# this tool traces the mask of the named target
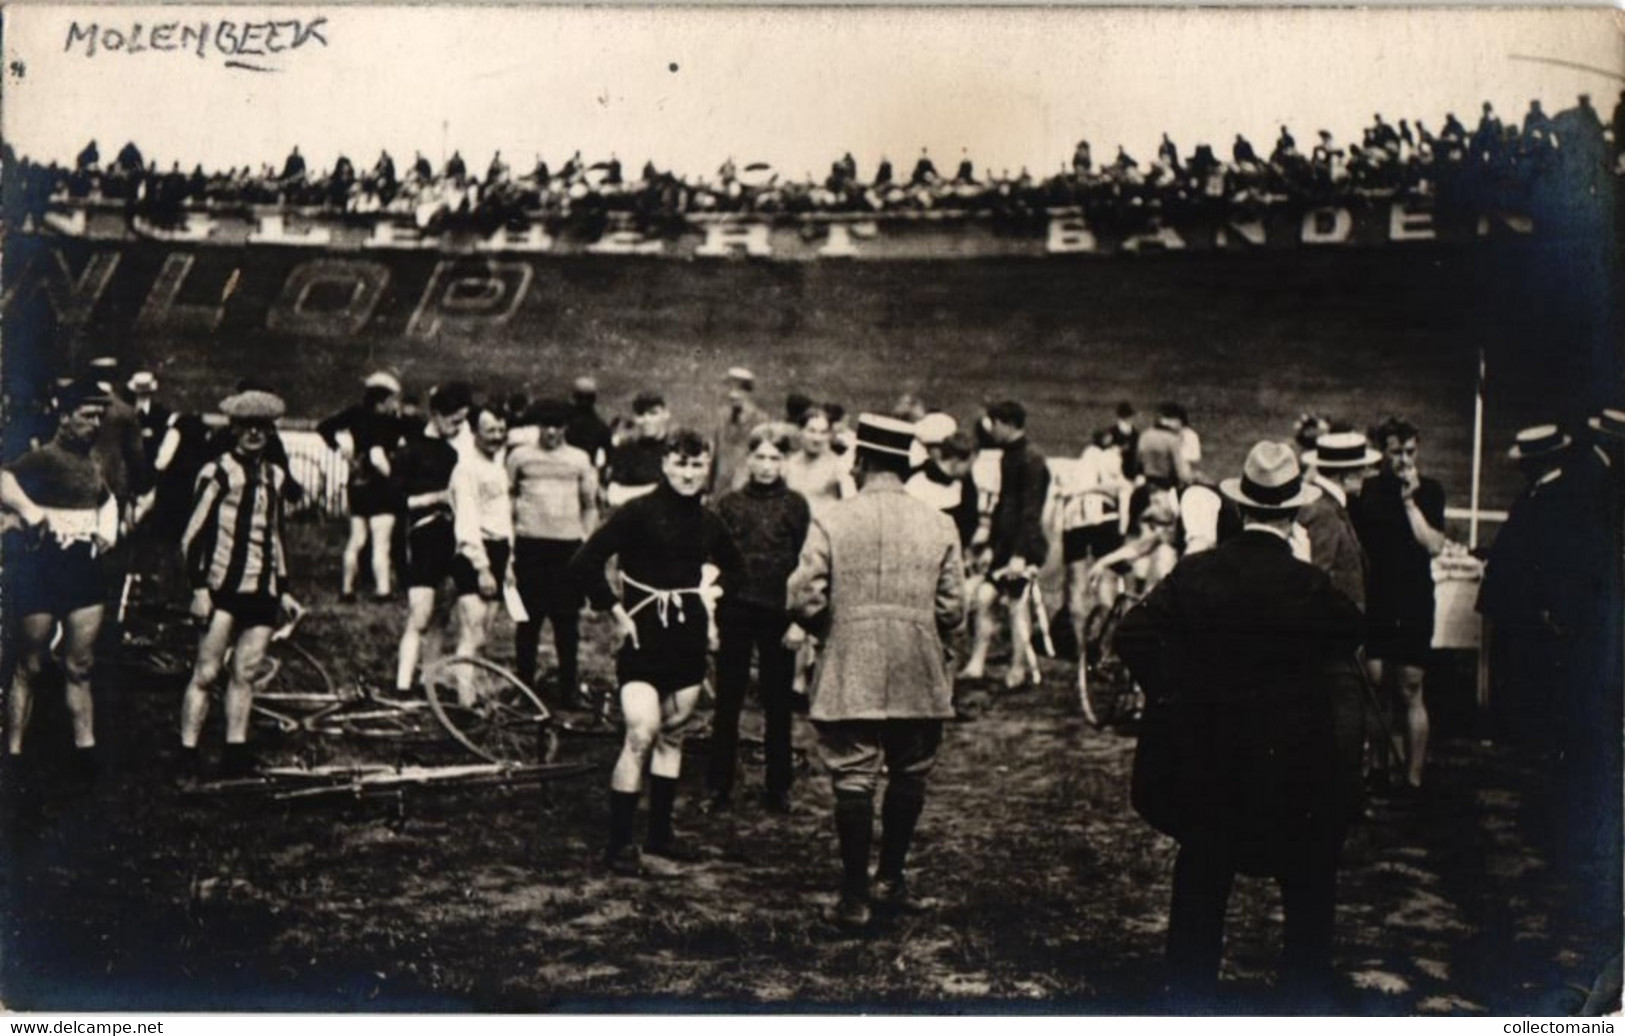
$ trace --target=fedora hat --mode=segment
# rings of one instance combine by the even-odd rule
[[[1226,497],[1248,508],[1267,511],[1292,511],[1319,498],[1320,492],[1317,488],[1305,485],[1298,458],[1287,444],[1265,440],[1258,443],[1251,449],[1244,463],[1241,477],[1222,480],[1219,488]]]
[[[1382,457],[1381,452],[1371,447],[1365,434],[1358,431],[1326,432],[1319,435],[1313,448],[1302,453],[1302,463],[1306,466],[1313,466],[1324,470],[1365,467],[1377,463]]]
[[[1587,424],[1595,432],[1616,438],[1625,438],[1625,410],[1610,408],[1605,408],[1596,415],[1588,419]]]
[[[1568,448],[1572,441],[1568,435],[1561,432],[1556,424],[1545,424],[1524,428],[1517,433],[1514,444],[1508,451],[1508,456],[1513,459],[1531,459],[1550,455]]]
[[[878,414],[862,413],[858,418],[856,447],[860,451],[892,456],[909,457],[915,438],[914,424]]]

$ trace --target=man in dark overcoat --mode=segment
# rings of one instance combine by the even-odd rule
[[[1273,875],[1282,889],[1285,920],[1282,987],[1303,996],[1320,996],[1330,991],[1336,868],[1351,809],[1343,791],[1352,783],[1337,771],[1358,757],[1336,743],[1335,688],[1328,676],[1359,644],[1363,626],[1360,612],[1320,569],[1294,558],[1288,539],[1297,510],[1319,494],[1305,485],[1292,447],[1263,441],[1249,452],[1241,477],[1222,481],[1221,491],[1242,508],[1244,530],[1215,549],[1186,557],[1122,623],[1115,646],[1147,694],[1148,706],[1134,768],[1133,805],[1153,826],[1178,840],[1166,954],[1175,1005],[1194,1006],[1216,992],[1226,908],[1235,874]]]

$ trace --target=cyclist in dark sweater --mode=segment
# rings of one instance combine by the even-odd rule
[[[793,426],[763,423],[748,434],[746,460],[748,481],[739,489],[724,495],[713,508],[737,544],[745,565],[742,577],[718,608],[720,644],[717,666],[717,702],[713,718],[710,762],[707,783],[711,810],[728,807],[735,777],[739,718],[749,683],[752,651],[757,655],[759,670],[758,692],[765,718],[766,778],[763,803],[771,812],[786,813],[790,811],[792,685],[795,651],[805,639],[805,632],[790,622],[786,607],[786,584],[795,567],[810,524],[809,501],[786,485],[782,469],[792,447]]]
[[[100,559],[118,536],[117,504],[92,454],[108,398],[92,384],[81,382],[64,391],[60,404],[60,423],[54,439],[9,464],[0,476],[0,503],[22,529],[7,529],[4,546],[7,609],[18,616],[19,657],[8,697],[8,755],[20,756],[32,708],[33,688],[43,669],[58,620],[62,626],[66,700],[72,721],[76,770],[88,777],[95,771],[95,737],[91,680],[94,650],[103,619],[105,591]]]
[[[633,841],[633,824],[646,768],[650,775],[650,820],[645,852],[672,860],[690,855],[676,840],[672,823],[682,752],[682,729],[698,703],[712,637],[710,611],[717,588],[708,585],[706,565],[719,569],[723,586],[735,583],[743,562],[723,522],[702,506],[701,495],[710,477],[711,447],[698,433],[682,432],[668,437],[659,487],[623,505],[591,536],[570,562],[569,575],[597,611],[612,611],[622,640],[617,659],[620,702],[626,730],[622,751],[612,774],[610,832],[605,861],[616,873],[634,875],[642,872],[641,858]],[[619,599],[605,575],[605,565],[616,557],[624,590]]]

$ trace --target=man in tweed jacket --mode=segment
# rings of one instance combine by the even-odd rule
[[[904,492],[914,426],[882,417],[864,414],[859,421],[856,461],[861,490],[857,497],[831,505],[813,523],[787,591],[791,612],[824,643],[810,689],[810,713],[835,793],[835,820],[844,874],[841,898],[825,917],[842,928],[862,929],[871,917],[871,900],[899,911],[914,908],[904,876],[906,855],[924,803],[925,783],[941,739],[943,720],[953,717],[952,688],[942,637],[962,621],[962,565],[958,535],[950,518]],[[881,849],[872,898],[868,869],[873,835],[874,797],[883,765],[889,778],[882,806]]]

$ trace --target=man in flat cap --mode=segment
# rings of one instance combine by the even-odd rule
[[[817,728],[820,752],[834,786],[836,827],[843,870],[842,893],[825,918],[843,929],[860,930],[871,921],[871,902],[899,911],[918,908],[905,879],[905,864],[946,719],[953,717],[952,686],[942,638],[962,622],[962,567],[959,537],[949,516],[906,493],[914,426],[874,414],[859,418],[856,463],[859,495],[830,505],[814,521],[787,589],[791,615],[820,636],[822,647],[810,691],[809,717]],[[873,891],[868,868],[873,840],[874,796],[883,768],[887,775],[878,870]]]
[[[1352,783],[1336,770],[1356,763],[1357,751],[1337,750],[1334,695],[1325,675],[1353,654],[1364,629],[1360,612],[1321,569],[1293,557],[1289,538],[1295,515],[1320,492],[1305,485],[1292,447],[1261,441],[1248,454],[1241,477],[1223,480],[1220,490],[1242,510],[1244,531],[1207,551],[1186,557],[1121,624],[1115,646],[1147,694],[1147,709],[1134,765],[1132,802],[1147,822],[1181,843],[1174,871],[1166,957],[1175,1007],[1201,1007],[1217,990],[1226,909],[1235,873],[1274,876],[1282,888],[1285,919],[1282,990],[1313,998],[1330,992],[1336,868],[1350,812],[1340,793]],[[1324,1001],[1309,999],[1296,1006],[1324,1008]]]
[[[711,489],[714,496],[740,487],[744,483],[746,474],[743,462],[748,452],[748,440],[752,430],[772,418],[754,402],[755,376],[748,368],[735,366],[726,372],[727,399],[718,411],[713,432],[713,465]]]
[[[267,391],[248,390],[224,399],[219,409],[230,421],[233,449],[203,467],[199,474],[192,513],[181,542],[193,588],[192,615],[205,626],[191,679],[184,693],[181,716],[182,763],[186,777],[201,776],[199,743],[209,706],[209,687],[220,677],[228,650],[232,655],[225,696],[225,750],[221,760],[221,777],[236,778],[251,775],[254,765],[247,743],[253,695],[253,676],[260,668],[274,627],[301,614],[303,608],[289,591],[283,519],[293,484],[286,469],[265,455],[276,423],[285,411],[283,400]]]

